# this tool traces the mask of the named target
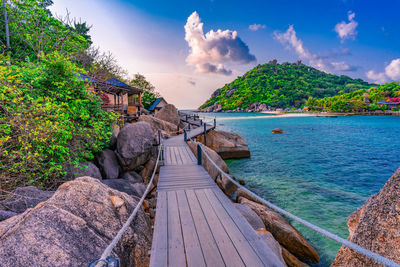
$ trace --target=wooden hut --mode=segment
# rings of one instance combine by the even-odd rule
[[[87,76],[88,75],[81,74],[80,77],[83,81],[89,84],[89,89],[97,93],[101,97],[103,101],[102,106],[103,109],[110,112],[115,112],[123,114],[127,118],[134,118],[140,116],[142,109],[143,111],[142,100],[142,96],[143,90],[128,85],[114,78],[109,79],[103,82]]]

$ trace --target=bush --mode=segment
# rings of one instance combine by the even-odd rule
[[[2,188],[10,189],[16,186],[30,184],[48,188],[56,186],[62,180],[65,175],[63,168],[66,164],[76,164],[93,158],[95,152],[99,151],[107,144],[112,133],[111,126],[118,116],[101,110],[101,99],[87,89],[83,82],[78,79],[78,74],[81,70],[77,69],[75,65],[56,52],[41,59],[38,63],[23,63],[12,66],[6,66],[4,57],[0,57],[0,174],[2,181]]]

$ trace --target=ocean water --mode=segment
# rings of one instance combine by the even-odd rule
[[[303,117],[281,118],[251,113],[232,113],[228,114],[208,113],[201,113],[200,116],[217,117],[217,129],[239,133],[249,144],[251,155],[249,159],[228,160],[227,163],[231,174],[245,181],[248,188],[280,207],[310,222],[344,238],[348,236],[346,223],[347,217],[371,195],[377,193],[400,165],[400,117],[384,116],[358,116],[333,118],[317,117]],[[291,222],[319,252],[321,259],[319,266],[329,266],[334,259],[340,245],[295,222]],[[282,128],[286,134],[271,134],[273,128]]]

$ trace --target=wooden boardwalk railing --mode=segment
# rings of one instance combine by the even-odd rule
[[[160,169],[157,191],[157,206],[150,262],[150,266],[156,267],[163,266],[278,266],[283,266],[267,244],[262,240],[215,183],[201,165],[197,165],[197,160],[186,143],[183,134],[163,141],[164,151],[164,165]],[[199,127],[187,133],[189,139],[203,133],[204,127]],[[213,125],[206,124],[206,130],[214,129]]]

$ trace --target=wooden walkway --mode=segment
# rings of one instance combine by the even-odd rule
[[[182,135],[164,141],[164,165],[160,169],[159,179],[157,189],[157,206],[150,262],[150,266],[156,267],[163,266],[247,266],[283,266],[266,243],[262,240],[210,177],[203,167],[197,164],[197,160],[185,142]],[[188,136],[193,137],[205,130],[198,128],[191,131]],[[214,128],[207,124],[207,130]]]

